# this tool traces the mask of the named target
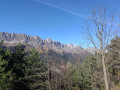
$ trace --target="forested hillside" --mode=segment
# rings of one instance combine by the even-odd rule
[[[104,80],[102,68],[101,55],[99,52],[97,52],[86,57],[83,61],[83,63],[76,61],[77,63],[72,64],[68,62],[67,57],[63,56],[60,55],[51,50],[48,53],[45,57],[34,49],[34,48],[29,51],[26,52],[24,47],[20,44],[16,46],[14,46],[14,50],[10,50],[10,48],[3,48],[3,45],[1,41],[0,48],[0,89],[3,90],[104,90],[105,88],[104,84]],[[117,36],[116,38],[111,40],[111,43],[107,46],[107,50],[105,54],[105,58],[106,65],[108,68],[108,73],[107,71],[109,83],[111,90],[115,90],[113,89],[119,90],[120,88],[120,56],[120,52],[119,54],[120,48],[120,37]],[[61,69],[60,71],[57,67],[63,59],[64,57],[66,60],[66,64],[63,68],[61,65]],[[53,64],[52,59],[56,60]]]

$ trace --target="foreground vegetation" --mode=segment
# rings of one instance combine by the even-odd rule
[[[50,63],[48,60],[44,60],[38,52],[34,49],[28,52],[25,52],[25,48],[21,45],[20,44],[14,47],[13,50],[3,48],[1,43],[0,46],[0,90],[105,90],[104,78],[102,66],[102,60],[101,62],[102,54],[97,51],[93,54],[91,54],[85,58],[83,63],[79,62],[79,61],[75,64],[74,64],[70,67],[60,72],[59,72],[55,69],[51,69]],[[120,89],[120,37],[117,36],[115,39],[112,39],[110,44],[106,47],[105,58],[105,63],[107,67],[107,74],[109,86],[110,89],[113,90],[115,89],[118,90]]]
[[[12,51],[8,49],[6,49],[0,48],[0,90],[35,90],[45,88],[46,84],[45,86],[46,81],[47,69],[45,65],[45,63],[41,58],[38,52],[34,49],[33,48],[30,52],[26,53],[25,52],[24,47],[21,46],[23,45],[18,45],[17,47],[16,45]]]

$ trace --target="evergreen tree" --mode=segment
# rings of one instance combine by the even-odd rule
[[[15,78],[14,79],[12,83],[12,89],[15,90],[27,90],[28,89],[25,83],[26,83],[25,76],[25,70],[27,63],[26,62],[25,55],[26,55],[24,51],[24,47],[20,44],[16,46],[15,45],[15,49],[11,54],[10,59],[9,59],[7,67],[7,71],[12,71],[12,73],[13,73]]]
[[[91,75],[92,70],[91,66],[92,62],[91,61],[93,60],[90,60],[90,56],[89,58],[86,58],[84,62],[82,63],[84,64],[78,64],[74,66],[72,70],[74,70],[72,72],[73,74],[72,75],[74,79],[74,83],[76,87],[74,88],[82,90],[86,89],[89,90],[87,89],[91,90],[92,86],[91,87],[92,83],[91,79],[92,77],[92,73]]]
[[[79,90],[77,89],[84,90],[84,89],[91,90],[96,90],[101,89],[104,85],[103,74],[102,70],[101,66],[102,68],[101,62],[98,61],[100,61],[96,56],[92,55],[91,56],[87,56],[84,60],[85,61],[81,64],[77,64],[74,66],[73,67],[71,70],[72,75],[73,79],[73,84],[75,88],[75,89]]]
[[[10,52],[8,51],[6,51],[1,48],[0,49],[0,90],[11,90],[12,88],[11,89],[13,78],[14,78],[12,72],[12,71],[8,70],[10,71],[5,70],[7,69],[8,61],[10,56]],[[1,47],[2,42],[0,45]]]
[[[26,77],[28,80],[28,85],[31,90],[45,90],[46,88],[46,79],[47,81],[46,77],[47,73],[47,69],[45,63],[40,56],[40,54],[34,49],[32,49],[29,53],[28,58],[27,56],[28,63],[28,67],[26,71],[27,71]]]
[[[28,90],[28,89],[25,83],[25,71],[26,63],[25,56],[24,47],[23,49],[22,45],[18,45],[17,47],[16,45],[13,51],[14,52],[10,52],[9,50],[3,50],[1,47],[0,52],[0,89],[5,90]]]
[[[119,86],[120,89],[120,37],[117,36],[116,38],[112,39],[110,45],[108,46],[107,61],[109,74],[110,82],[111,86],[115,87],[113,86],[115,85]]]

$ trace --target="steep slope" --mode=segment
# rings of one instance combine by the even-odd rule
[[[51,40],[53,39],[48,39],[42,40],[40,37],[36,36],[30,36],[23,34],[10,33],[0,32],[0,41],[4,40],[2,41],[4,41],[4,45],[7,47],[11,47],[10,48],[18,44],[18,43],[22,43],[25,47],[28,52],[31,48],[36,48],[36,50],[43,54],[45,58],[47,55],[47,59],[48,57],[52,58],[52,61],[54,61],[54,65],[56,63],[68,63],[66,62],[76,63],[77,61],[81,61],[81,63],[83,59],[88,53],[89,52],[85,49],[83,49],[79,46],[71,44],[65,45],[67,44],[62,44],[59,42]]]
[[[37,48],[41,48],[42,51],[47,51],[51,49],[58,52],[68,52],[75,53],[79,53],[84,50],[79,46],[71,44],[67,45],[66,44],[62,44],[59,42],[51,40],[53,39],[48,39],[42,40],[40,37],[36,36],[29,36],[24,34],[20,34],[10,33],[0,32],[0,40],[4,40],[4,43],[6,43],[10,45],[20,43],[24,44],[28,44],[32,46]]]

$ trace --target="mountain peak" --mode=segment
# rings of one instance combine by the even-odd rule
[[[42,40],[40,37],[36,36],[31,36],[24,34],[10,33],[4,32],[0,32],[0,40],[4,40],[4,43],[11,44],[23,43],[21,44],[25,43],[31,45],[35,47],[38,46],[42,48],[43,49],[48,48],[46,49],[51,49],[55,51],[66,52],[77,52],[82,50],[83,49],[79,46],[72,44],[67,44],[69,45],[63,44],[59,43],[61,42],[55,41],[54,41],[50,38]]]

